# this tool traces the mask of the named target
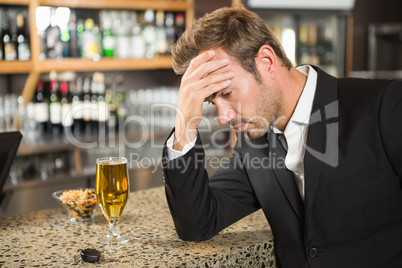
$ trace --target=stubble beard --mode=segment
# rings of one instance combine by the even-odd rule
[[[246,131],[246,136],[250,139],[257,139],[265,135],[269,128],[283,113],[282,99],[281,96],[275,88],[265,85],[260,84],[256,101],[254,111],[255,116],[250,117],[247,121],[250,123],[249,127]]]

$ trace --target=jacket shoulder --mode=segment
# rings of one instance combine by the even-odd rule
[[[338,80],[339,85],[339,89],[350,91],[365,91],[366,93],[370,93],[370,91],[374,91],[383,90],[395,83],[402,83],[402,81],[395,80],[379,79],[374,79],[352,78],[341,78]]]

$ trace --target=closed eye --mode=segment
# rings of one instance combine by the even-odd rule
[[[221,96],[224,97],[229,97],[231,95],[232,91],[230,89],[229,91],[223,92],[222,92]]]

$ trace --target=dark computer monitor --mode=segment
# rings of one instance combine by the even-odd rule
[[[0,133],[0,205],[3,198],[3,187],[5,183],[9,176],[10,168],[13,162],[19,147],[20,142],[22,138],[22,134],[18,131],[13,132],[6,132]]]

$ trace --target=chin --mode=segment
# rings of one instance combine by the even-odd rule
[[[261,137],[265,135],[267,131],[267,129],[263,130],[264,129],[251,129],[249,130],[245,133],[247,138],[251,139],[251,140],[260,138]]]

